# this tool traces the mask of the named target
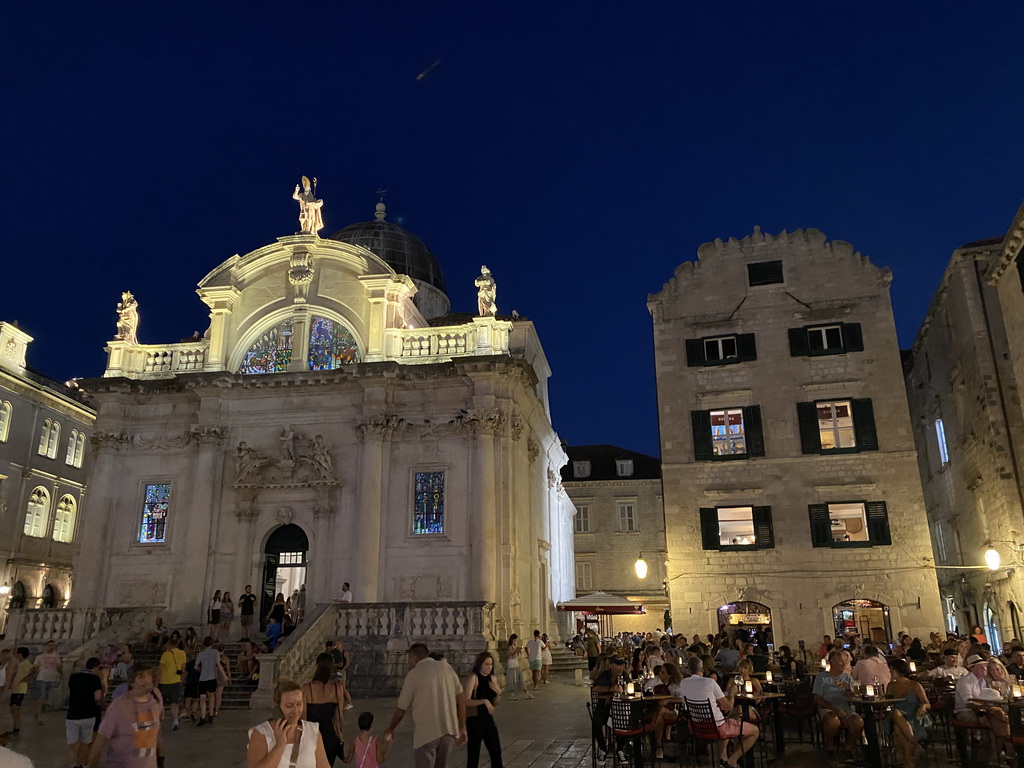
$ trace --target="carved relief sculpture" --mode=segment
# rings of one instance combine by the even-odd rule
[[[475,281],[475,285],[478,289],[478,314],[482,317],[494,317],[497,311],[496,300],[496,283],[488,267],[485,265],[481,267],[481,274]]]
[[[315,191],[316,180],[314,176],[312,190],[309,178],[303,175],[302,180],[302,192],[297,184],[293,194],[293,199],[298,200],[300,208],[299,221],[301,234],[317,234],[323,227],[322,209],[323,200],[316,198]]]
[[[137,333],[139,321],[138,303],[130,291],[122,292],[122,300],[117,305],[117,314],[118,314],[116,339],[126,341],[132,344],[138,344]]]
[[[322,435],[316,435],[311,448],[311,458],[314,464],[323,469],[327,474],[331,474],[333,470],[332,459],[330,452],[331,448]]]

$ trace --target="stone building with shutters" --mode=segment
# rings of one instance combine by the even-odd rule
[[[0,321],[0,519],[3,523],[3,533],[0,537],[0,584],[8,589],[0,594],[0,628],[6,621],[7,608],[64,608],[73,589],[73,561],[83,531],[79,515],[86,493],[86,476],[93,449],[89,444],[95,413],[77,388],[48,378],[29,367],[27,360],[31,336],[15,324]]]
[[[767,235],[756,228],[750,237],[702,244],[696,261],[682,262],[669,282],[647,302],[653,318],[668,562],[667,581],[675,630],[691,633],[771,627],[776,644],[819,641],[822,635],[859,635],[883,642],[901,629],[925,635],[943,624],[889,293],[890,271],[876,266],[847,243],[828,240],[816,229]]]
[[[259,616],[266,616],[276,593],[291,595],[304,587],[307,608],[337,600],[348,581],[356,603],[484,604],[487,639],[539,628],[557,637],[567,617],[553,610],[556,602],[573,597],[572,506],[557,477],[566,457],[551,423],[546,383],[551,373],[534,324],[524,318],[450,313],[447,289],[437,257],[414,235],[388,220],[381,202],[374,220],[347,227],[326,238],[307,232],[280,237],[267,245],[219,264],[199,283],[198,295],[210,308],[210,328],[200,337],[178,343],[148,344],[121,333],[108,343],[105,376],[82,383],[98,408],[88,528],[82,538],[83,550],[103,555],[81,558],[73,607],[159,608],[170,623],[201,624],[214,590],[227,590],[237,597],[248,583],[260,597]],[[478,293],[468,279],[463,302],[472,305]]]
[[[576,510],[573,527],[574,541],[576,597],[599,591],[630,599],[645,605],[646,615],[621,615],[608,618],[612,631],[648,631],[665,627],[664,616],[669,604],[664,590],[665,570],[665,525],[662,498],[660,461],[656,458],[608,444],[567,446],[568,461],[561,471],[563,485]],[[647,566],[646,576],[639,578],[634,565],[641,556]]]

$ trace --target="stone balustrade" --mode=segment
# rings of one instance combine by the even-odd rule
[[[121,340],[108,342],[108,361],[104,377],[125,377],[138,379],[155,378],[166,378],[182,373],[198,372],[204,370],[210,341],[204,339],[173,344],[151,345],[134,344]]]
[[[445,361],[456,357],[509,354],[512,322],[485,318],[474,318],[471,323],[455,326],[447,326],[406,329],[389,329],[385,332],[387,357],[406,363],[425,363]]]
[[[91,640],[113,624],[119,621],[131,609],[12,609],[9,613],[5,636],[19,644],[35,645],[54,640],[64,649],[76,647]]]

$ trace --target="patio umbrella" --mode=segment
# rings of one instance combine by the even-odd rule
[[[646,613],[646,608],[642,604],[620,597],[603,592],[596,592],[557,603],[557,609],[561,611],[573,611],[586,614],[609,615],[642,615]]]

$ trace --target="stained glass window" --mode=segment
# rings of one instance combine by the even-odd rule
[[[257,374],[282,372],[287,370],[292,357],[293,345],[293,331],[292,320],[289,319],[263,333],[259,339],[249,348],[242,361],[239,371],[244,374]]]
[[[331,370],[350,363],[358,362],[359,354],[357,343],[351,332],[342,325],[324,317],[313,316],[310,328],[308,365],[310,370]]]
[[[441,470],[436,472],[415,472],[414,514],[413,527],[413,534],[440,534],[444,532],[444,511],[445,473]]]
[[[157,543],[164,543],[166,534],[166,527],[171,490],[171,484],[148,484],[145,488],[145,498],[139,535],[139,542],[144,544]]]

